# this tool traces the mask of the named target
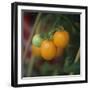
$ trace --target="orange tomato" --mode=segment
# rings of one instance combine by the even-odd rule
[[[40,47],[35,47],[37,46],[32,45],[32,54],[35,56],[41,56],[41,51]]]
[[[67,46],[69,42],[69,33],[66,31],[59,31],[55,32],[55,33],[53,37],[53,41],[57,48],[58,47],[65,48]]]
[[[41,45],[41,56],[46,60],[51,60],[55,57],[56,53],[56,48],[53,42],[49,40],[44,40]]]

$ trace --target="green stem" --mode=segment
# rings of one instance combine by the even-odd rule
[[[41,29],[41,25],[42,21],[40,20],[37,26],[35,34],[36,32],[38,35]]]
[[[79,48],[75,58],[74,63],[77,63],[80,57],[80,48]]]
[[[33,26],[31,35],[30,35],[27,43],[26,46],[23,57],[23,61],[25,59],[28,49],[30,45],[31,41],[36,29],[36,27],[40,19],[41,15],[41,13],[38,13],[37,18],[36,18],[34,26]]]
[[[65,17],[62,15],[61,16],[61,17],[67,20],[71,25],[72,27],[73,25],[69,18]]]
[[[34,33],[39,33],[40,29],[40,21],[39,23],[41,15],[41,14],[40,12],[37,16],[35,23],[32,30],[33,31],[31,37],[29,39],[28,45],[31,43],[32,37]],[[35,60],[35,56],[31,56],[30,61],[28,67],[27,76],[29,76],[29,78],[32,74],[32,72]]]
[[[28,67],[27,75],[29,78],[32,74],[33,66],[35,61],[35,57],[33,55],[30,59],[30,61]]]
[[[51,30],[53,30],[60,19],[59,18],[58,16],[56,19],[56,20],[52,26],[53,27],[49,30],[52,32],[54,31]]]
[[[74,62],[75,63],[77,63],[80,57],[80,48],[79,48],[76,55]],[[71,72],[70,75],[73,75],[73,72]]]

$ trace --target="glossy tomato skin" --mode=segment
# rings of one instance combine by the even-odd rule
[[[70,37],[69,38],[69,33],[66,31],[59,31],[55,32],[55,33],[53,37],[53,41],[57,48],[58,47],[64,48],[68,45],[69,41]]]
[[[40,47],[43,40],[40,36],[41,35],[38,34],[34,35],[34,36],[32,40],[32,44],[36,46],[36,47]]]
[[[53,42],[48,40],[44,40],[41,45],[41,55],[45,60],[49,61],[53,59],[55,57],[56,53],[56,48]]]

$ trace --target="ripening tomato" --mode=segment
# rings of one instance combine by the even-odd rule
[[[53,42],[49,40],[44,40],[41,45],[41,55],[44,59],[49,61],[50,60],[51,60],[55,57],[56,53],[56,48]]]
[[[69,41],[70,37],[69,38],[69,33],[66,31],[58,31],[56,32],[55,32],[53,37],[53,41],[57,48],[58,47],[64,48],[68,45]]]
[[[32,40],[32,44],[36,46],[36,47],[40,47],[43,40],[40,36],[41,35],[38,34],[34,35],[34,36]]]

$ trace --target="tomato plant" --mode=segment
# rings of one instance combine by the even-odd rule
[[[40,30],[39,29],[38,34],[36,33],[35,32],[32,36],[32,43],[30,43],[30,46],[32,46],[32,52],[34,57],[36,57],[31,61],[35,61],[35,68],[33,68],[32,75],[33,76],[39,76],[60,75],[67,75],[74,74],[72,75],[80,74],[80,55],[77,55],[80,47],[80,15],[72,14],[50,13],[42,13],[42,14],[39,21],[41,21]],[[29,36],[27,32],[25,37],[29,37]],[[42,64],[38,64],[41,62],[42,62]],[[33,15],[35,14],[33,11]],[[36,29],[38,26],[37,24]],[[78,58],[75,57],[79,56],[78,57]],[[76,60],[77,62],[74,61]],[[34,19],[33,21],[35,21]],[[38,71],[37,69],[38,67]]]

